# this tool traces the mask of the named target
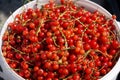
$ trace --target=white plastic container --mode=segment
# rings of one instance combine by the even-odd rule
[[[7,28],[8,23],[12,22],[14,18],[15,15],[21,12],[25,9],[32,8],[36,7],[37,1],[35,1],[37,0],[33,1],[21,7],[14,12],[8,19],[5,23],[0,34],[0,64],[3,71],[4,72],[0,72],[0,77],[3,77],[4,80],[24,80],[24,79],[13,71],[9,66],[5,60],[5,58],[3,57],[1,48],[2,44],[2,38],[4,33]],[[102,7],[95,3],[88,0],[78,0],[80,1],[76,1],[76,5],[77,4],[80,6],[84,6],[87,10],[92,11],[98,10],[100,12],[106,16],[106,17],[111,18],[111,14],[106,10]],[[115,78],[119,72],[120,70],[120,59],[119,59],[115,66],[114,66],[112,70],[103,77],[99,80],[115,80]],[[48,3],[49,0],[38,0],[38,5],[39,3],[38,7],[42,7],[40,6],[46,3]],[[120,26],[119,28],[117,21],[113,22],[115,23],[117,30],[120,30]],[[60,0],[55,0],[58,1]]]

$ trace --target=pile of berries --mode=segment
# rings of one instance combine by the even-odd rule
[[[14,17],[14,21],[8,24],[8,28],[4,34],[3,38],[2,51],[5,58],[10,67],[19,75],[27,80],[97,80],[99,79],[110,71],[116,62],[119,56],[120,49],[120,44],[118,41],[117,32],[116,28],[114,24],[114,21],[117,17],[113,15],[111,18],[107,18],[102,14],[98,11],[91,12],[87,10],[83,7],[79,7],[74,4],[74,2],[70,1],[61,0],[61,4],[55,4],[57,3],[51,1],[48,3],[42,6],[41,10],[38,7],[33,9],[31,8],[25,10],[21,13],[17,14],[15,18]]]

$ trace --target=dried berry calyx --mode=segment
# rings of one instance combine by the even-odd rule
[[[43,6],[41,9],[37,8],[34,9],[30,8],[25,11],[21,13],[16,15],[14,21],[8,24],[8,28],[4,34],[3,38],[2,51],[5,58],[10,67],[17,73],[22,77],[28,80],[95,80],[99,79],[110,71],[113,67],[117,60],[119,56],[120,51],[119,50],[120,46],[120,42],[118,40],[117,33],[118,35],[116,28],[114,24],[114,19],[116,19],[116,16],[114,15],[109,19],[107,18],[102,14],[98,11],[91,12],[87,10],[83,7],[79,7],[77,6],[71,1],[60,0],[62,4],[57,4],[53,1],[51,1]]]

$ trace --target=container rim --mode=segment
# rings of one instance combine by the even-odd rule
[[[18,78],[20,79],[18,80],[23,80],[25,79],[20,76],[15,72],[10,67],[7,63],[4,57],[3,57],[1,48],[2,44],[2,38],[4,33],[7,28],[7,24],[11,21],[13,21],[13,16],[14,16],[18,13],[22,11],[24,9],[22,7],[24,6],[26,8],[31,7],[28,5],[32,5],[31,8],[35,5],[36,5],[36,1],[38,0],[34,0],[35,1],[32,1],[22,6],[15,11],[7,20],[4,24],[0,33],[0,58],[1,56],[0,62],[4,62],[3,63],[1,66],[3,67],[4,71],[5,74],[9,76],[10,78],[11,76],[12,75],[17,77]],[[83,6],[86,8],[86,6],[89,6],[87,7],[88,9],[89,7],[90,6],[91,6],[95,9],[93,10],[97,9],[99,9],[97,10],[103,14],[106,14],[107,17],[112,17],[112,15],[105,9],[99,5],[89,0],[80,0],[75,2],[78,4],[82,4],[80,5],[84,4],[88,4],[90,5]],[[119,73],[120,69],[119,70],[120,64],[120,57],[117,62],[111,70],[104,76],[99,80],[108,80],[108,79],[112,80],[115,76],[116,75]],[[120,30],[120,26],[118,24],[116,20],[114,22],[116,27]],[[40,3],[40,5],[47,3],[49,0],[45,0],[44,1],[43,3]],[[38,1],[42,2],[43,0],[40,0]],[[5,69],[9,69],[10,70],[5,70]],[[9,74],[12,74],[10,76],[9,75]]]

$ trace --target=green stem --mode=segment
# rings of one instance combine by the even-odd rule
[[[20,69],[11,68],[15,71],[20,71]]]
[[[85,59],[92,50],[90,50],[92,49],[88,50],[85,54],[83,59]]]
[[[95,50],[95,52],[98,52],[102,54],[102,55],[106,57],[106,56],[110,57],[109,56],[107,53],[103,53],[103,52],[99,50]]]
[[[37,29],[36,34],[38,37],[38,33],[41,31],[40,29],[42,26],[44,22],[44,19],[42,19],[41,18],[40,23]]]
[[[60,47],[56,42],[56,37],[54,37],[56,36],[52,37],[54,43],[56,47]]]
[[[78,20],[80,19],[76,19],[82,26],[86,27],[83,23]]]
[[[67,10],[62,13],[60,15],[57,20],[57,21],[61,19],[60,18],[66,14],[68,12],[69,12],[71,13],[75,11],[69,11]]]
[[[20,62],[12,59],[6,58],[7,60],[11,60],[10,61],[19,63]]]
[[[30,21],[30,19],[29,19],[21,24],[23,25],[21,26],[23,26],[27,25],[25,24]]]
[[[64,11],[58,18],[57,20],[61,20],[59,19],[67,13],[67,11]]]
[[[16,52],[18,52],[22,54],[27,54],[23,52],[11,46],[12,49]]]

